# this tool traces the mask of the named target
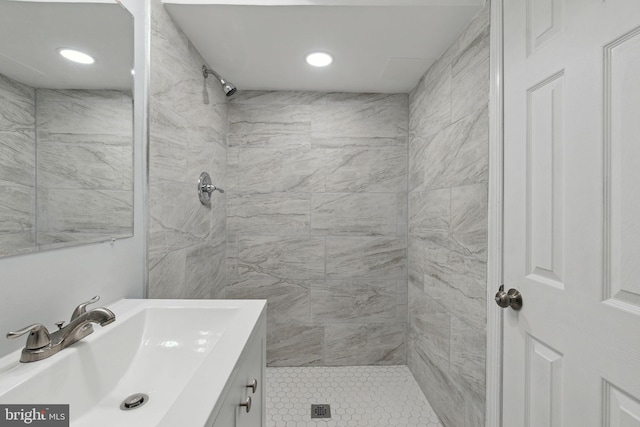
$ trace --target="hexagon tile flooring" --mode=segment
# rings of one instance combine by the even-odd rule
[[[267,368],[266,406],[267,427],[389,427],[443,427],[441,423],[413,377],[407,366],[353,366],[349,367],[301,367]],[[331,419],[311,419],[311,403],[331,404]]]

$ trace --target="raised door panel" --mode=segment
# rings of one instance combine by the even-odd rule
[[[526,343],[527,347],[526,356],[526,377],[525,418],[527,427],[557,427],[561,426],[563,404],[562,388],[563,374],[563,355],[528,334]]]
[[[527,0],[527,41],[528,53],[531,54],[539,48],[554,38],[562,31],[563,17],[563,7],[562,0]]]
[[[603,425],[606,427],[640,427],[640,401],[634,397],[622,390],[605,381],[604,384],[604,420]]]
[[[640,175],[637,171],[640,164],[640,121],[637,116],[640,108],[640,29],[636,29],[611,43],[605,47],[605,173],[610,178],[606,186],[605,239],[605,299],[623,303],[640,314],[640,261],[640,191]]]
[[[559,288],[563,288],[564,227],[563,204],[563,168],[564,164],[563,155],[563,95],[564,73],[560,72],[527,90],[527,205],[526,209],[527,239],[527,275],[532,280]]]

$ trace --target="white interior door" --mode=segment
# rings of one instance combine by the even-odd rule
[[[640,427],[640,0],[504,0],[504,286],[520,290],[524,303],[520,312],[506,307],[504,320],[503,427],[588,426]]]

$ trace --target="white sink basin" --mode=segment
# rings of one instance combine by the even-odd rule
[[[249,300],[123,300],[109,307],[116,315],[116,322],[104,327],[94,326],[96,332],[47,359],[31,363],[19,363],[19,350],[0,359],[0,403],[69,404],[71,426],[137,426],[200,426],[205,424],[221,393],[254,327],[265,311],[265,302]],[[126,411],[119,409],[124,398],[136,393],[146,393],[149,397],[148,402],[139,408]]]

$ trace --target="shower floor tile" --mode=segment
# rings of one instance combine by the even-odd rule
[[[442,427],[441,423],[413,377],[407,366],[353,366],[349,367],[303,367],[267,368],[266,407],[267,427],[349,427],[353,426],[380,427]],[[331,404],[331,419],[311,419],[311,404]]]

